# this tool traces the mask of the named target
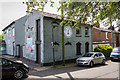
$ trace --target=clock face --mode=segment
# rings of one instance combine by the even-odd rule
[[[64,27],[64,33],[67,38],[70,38],[72,35],[72,30],[70,26],[66,26],[68,27]]]

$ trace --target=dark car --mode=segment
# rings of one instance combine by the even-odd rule
[[[16,79],[20,79],[24,76],[29,72],[29,68],[26,64],[12,61],[4,58],[0,58],[0,66],[2,66],[2,79],[6,78],[10,78],[11,77]]]

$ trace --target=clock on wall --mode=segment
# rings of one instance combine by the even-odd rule
[[[65,28],[64,26],[64,33],[67,38],[70,38],[72,35],[72,28],[70,26],[66,26]]]

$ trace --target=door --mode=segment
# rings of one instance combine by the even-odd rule
[[[104,58],[102,54],[103,53],[98,53],[100,60],[99,58],[99,63],[102,63]]]
[[[23,46],[20,46],[20,58],[24,57],[23,56]]]
[[[99,63],[99,58],[98,54],[95,54],[94,57],[94,62],[95,64]]]
[[[16,56],[19,57],[20,57],[20,45],[17,45],[16,48],[16,54],[17,52]]]

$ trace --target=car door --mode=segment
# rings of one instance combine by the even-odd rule
[[[102,63],[104,58],[102,54],[103,53],[98,53],[100,60],[99,58],[99,63]]]
[[[13,75],[13,72],[14,70],[12,62],[8,61],[10,60],[2,59],[2,76],[5,77],[9,77]]]
[[[94,64],[100,63],[99,62],[99,58],[98,54],[95,54],[94,57]]]

